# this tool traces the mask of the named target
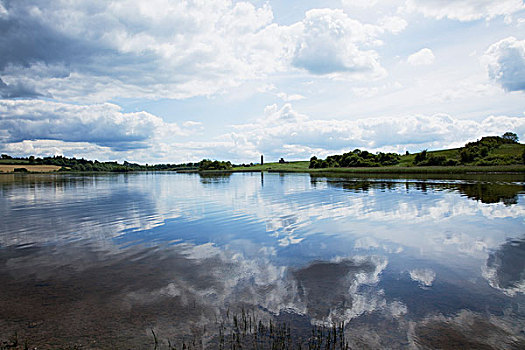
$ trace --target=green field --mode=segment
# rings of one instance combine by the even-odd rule
[[[8,165],[15,164],[27,164],[31,163],[27,160],[19,159],[0,159],[0,164],[10,164]]]
[[[482,173],[525,173],[525,165],[491,166],[401,166],[373,167],[330,168],[316,169],[308,169],[309,162],[305,161],[298,162],[292,162],[284,164],[274,163],[270,163],[263,165],[256,165],[252,167],[235,167],[230,171],[235,172],[257,172],[261,171],[276,172],[299,172],[322,173],[349,173],[362,174],[366,173],[371,174],[457,174]]]
[[[513,173],[517,172],[521,173],[525,172],[525,165],[521,164],[509,165],[484,166],[468,165],[446,166],[414,166],[414,160],[417,153],[402,155],[399,164],[391,166],[373,167],[355,167],[343,168],[339,167],[316,169],[309,169],[309,161],[295,161],[282,164],[278,163],[267,163],[263,165],[256,165],[248,167],[233,167],[232,172],[262,171],[277,172],[300,172],[323,173],[358,173],[381,174],[385,173],[398,174],[456,174],[479,173]],[[525,145],[521,144],[504,144],[493,150],[489,154],[489,156],[514,157],[520,159],[525,149]],[[428,151],[427,154],[435,156],[444,156],[449,159],[459,159],[459,153],[463,148],[432,151]]]
[[[525,150],[525,144],[504,144],[489,152],[489,156],[515,157],[516,158],[521,159],[522,155]],[[459,154],[463,148],[456,148],[454,149],[441,150],[433,151],[428,151],[428,155],[440,156],[444,156],[448,159],[459,159]],[[396,167],[408,167],[413,166],[414,160],[417,153],[413,153],[415,154],[403,155],[400,162]],[[478,166],[474,168],[488,168],[483,166],[481,167]]]

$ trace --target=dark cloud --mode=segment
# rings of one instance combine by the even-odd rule
[[[373,50],[362,48],[373,46],[377,36],[386,31],[382,26],[366,25],[350,18],[340,10],[314,10],[307,12],[304,20],[288,26],[279,26],[273,23],[273,13],[270,6],[264,5],[258,8],[248,2],[166,2],[161,9],[143,0],[125,2],[91,1],[4,1],[0,18],[0,78],[14,85],[31,80],[40,93],[59,99],[82,98],[98,101],[113,97],[178,98],[211,94],[226,88],[237,86],[243,81],[263,76],[276,71],[288,70],[293,66],[304,69],[313,74],[350,73],[354,76],[383,77],[385,72],[378,62],[378,54]]]
[[[131,113],[122,113],[119,107],[111,104],[89,105],[82,106],[37,100],[0,100],[0,129],[5,131],[0,137],[1,143],[14,143],[29,140],[58,140],[66,142],[87,142],[110,148],[115,151],[124,151],[150,147],[152,141],[156,138],[168,135],[173,136],[182,134],[181,129],[175,124],[166,123],[160,118],[145,112]]]
[[[34,88],[26,86],[19,82],[15,84],[7,85],[0,77],[0,98],[7,98],[30,97],[34,97],[43,96],[37,92]]]
[[[238,25],[242,25],[245,18],[231,18],[230,23],[225,23],[221,18],[231,16],[235,8],[232,4],[222,3],[214,7],[201,4],[172,2],[162,11],[152,7],[145,9],[146,1],[138,0],[124,4],[104,1],[45,1],[9,0],[1,2],[0,23],[0,77],[16,86],[27,80],[35,80],[43,94],[50,95],[52,90],[58,90],[59,95],[80,97],[89,94],[122,95],[148,91],[158,97],[158,93],[198,95],[219,89],[221,84],[235,85],[234,77],[242,79],[248,65],[253,64],[223,49],[224,43],[218,42],[226,28],[216,28],[206,23],[215,21],[218,27],[230,26],[233,30]],[[269,7],[259,12],[251,5],[245,5],[248,16],[255,16],[252,31],[256,31],[271,18]],[[19,94],[3,93],[4,97],[35,96],[28,91],[19,90]],[[52,83],[51,78],[62,78]],[[214,35],[218,40],[209,39]],[[212,69],[204,69],[209,65]]]

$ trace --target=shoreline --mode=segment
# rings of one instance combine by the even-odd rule
[[[405,175],[445,174],[476,174],[480,175],[501,174],[521,174],[525,175],[525,165],[493,166],[434,166],[412,167],[362,167],[340,168],[327,168],[313,169],[302,167],[293,166],[293,163],[287,164],[270,164],[262,166],[259,165],[245,168],[240,167],[224,170],[139,170],[123,172],[115,171],[66,171],[62,170],[32,171],[29,168],[27,172],[0,171],[0,174],[83,174],[124,173],[161,172],[191,173],[206,174],[257,173],[265,172],[272,173],[298,173],[321,174],[358,174],[362,175],[371,174],[375,175],[380,174]]]
[[[313,169],[298,167],[288,167],[281,165],[274,168],[271,163],[266,166],[259,166],[255,169],[245,168],[235,168],[228,170],[216,170],[194,171],[202,174],[225,173],[252,172],[285,173],[301,173],[320,174],[324,173],[333,174],[390,174],[396,175],[413,174],[485,174],[525,174],[525,165],[495,166],[436,166],[414,167],[388,167],[366,168],[361,167],[345,168],[331,168]]]

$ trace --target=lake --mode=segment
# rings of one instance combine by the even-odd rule
[[[525,175],[410,178],[385,175],[381,177],[263,173],[241,173],[218,175],[163,173],[132,173],[92,175],[59,174],[0,174],[0,341],[13,343],[16,338],[40,349],[76,346],[80,348],[168,348],[168,342],[180,350],[182,343],[192,348],[231,348],[236,344],[268,344],[281,336],[286,342],[308,344],[313,335],[323,332],[325,337],[335,324],[350,348],[453,348],[502,349],[525,348]]]

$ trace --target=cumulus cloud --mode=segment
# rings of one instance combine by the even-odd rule
[[[514,37],[508,37],[490,46],[486,52],[482,59],[486,65],[489,77],[503,87],[507,91],[525,91],[525,40],[519,40]]]
[[[438,19],[448,18],[463,21],[470,21],[483,18],[490,19],[500,15],[509,16],[516,12],[525,8],[525,6],[522,0],[500,0],[498,1],[488,0],[407,0],[404,7],[410,12],[418,11],[427,17],[432,17]]]
[[[392,32],[394,34],[398,34],[404,30],[407,26],[408,25],[407,21],[400,17],[396,16],[392,16],[388,17],[383,17],[379,22],[382,27],[388,31]]]
[[[377,52],[365,47],[379,43],[377,37],[386,31],[398,32],[406,26],[401,18],[386,18],[381,25],[369,25],[350,18],[340,10],[312,10],[307,12],[303,20],[287,26],[274,24],[272,8],[267,4],[257,7],[248,2],[221,0],[206,2],[191,0],[184,1],[146,0],[122,1],[69,1],[61,0],[43,3],[22,0],[4,2],[0,14],[0,75],[3,82],[0,86],[0,93],[4,98],[43,95],[61,99],[79,99],[92,102],[106,101],[112,97],[169,98],[183,98],[200,95],[210,95],[238,85],[247,80],[261,78],[272,73],[298,68],[313,74],[344,73],[355,76],[380,77],[384,75]]]
[[[373,42],[376,36],[383,31],[379,26],[365,25],[358,21],[350,18],[341,10],[323,9],[315,9],[307,12],[304,19],[299,25],[302,29],[292,61],[295,67],[302,68],[314,74],[349,73],[370,73],[378,78],[385,74],[384,69],[380,66],[378,54],[373,50],[361,50],[360,44]]]
[[[427,48],[424,48],[409,56],[407,60],[407,63],[417,66],[418,65],[429,65],[433,63],[435,58],[435,57],[431,49]]]
[[[174,123],[166,123],[160,118],[146,112],[128,113],[123,113],[119,106],[107,103],[96,105],[77,105],[38,100],[0,100],[0,129],[4,130],[0,135],[0,142],[5,144],[39,140],[53,140],[71,143],[89,143],[109,148],[115,151],[120,151],[141,148],[147,148],[156,139],[170,135],[184,135],[185,131]],[[194,123],[185,126],[194,127]]]
[[[93,100],[104,100],[111,96],[180,97],[209,94],[237,84],[240,80],[254,78],[261,73],[272,72],[281,53],[277,26],[269,26],[274,18],[271,9],[267,4],[258,8],[246,2],[217,1],[211,2],[187,1],[154,1],[136,0],[131,2],[81,1],[57,1],[36,4],[30,1],[6,2],[5,7],[7,15],[2,18],[2,35],[0,46],[5,54],[0,58],[0,69],[6,84],[15,84],[21,81],[33,81],[39,89],[59,98],[81,97],[88,94]]]
[[[42,95],[37,92],[31,87],[25,86],[20,82],[11,85],[7,85],[0,77],[0,98],[7,98],[30,97],[37,97]]]
[[[313,154],[319,157],[360,148],[372,151],[392,151],[399,152],[456,147],[485,135],[500,135],[509,130],[517,133],[521,139],[525,138],[525,119],[520,117],[491,116],[479,121],[458,119],[444,114],[428,115],[410,115],[402,117],[381,117],[353,120],[315,119],[298,112],[288,102],[281,107],[274,105],[266,107],[263,117],[253,122],[231,126],[232,131],[204,141],[189,140],[185,137],[203,132],[206,125],[195,121],[185,121],[180,124],[164,122],[161,118],[146,112],[125,113],[115,104],[76,105],[39,100],[0,100],[0,151],[15,155],[44,155],[57,154],[103,160],[111,159],[144,162],[192,162],[205,158],[226,159],[236,162],[252,161],[263,154],[269,159],[309,159]]]
[[[378,0],[342,0],[341,2],[344,7],[349,7],[353,6],[357,7],[366,8],[375,6],[378,2]]]
[[[356,148],[363,148],[374,151],[382,150],[403,152],[404,150],[417,151],[426,148],[432,149],[462,145],[485,135],[500,135],[509,130],[514,130],[522,139],[525,134],[525,119],[520,117],[490,116],[481,121],[456,119],[446,114],[426,115],[410,115],[402,117],[382,117],[353,120],[327,120],[313,119],[294,110],[291,104],[286,104],[280,108],[276,104],[266,108],[264,117],[253,123],[243,124],[234,126],[235,130],[229,137],[238,141],[245,151],[250,151],[255,155],[260,153],[277,158],[283,156],[292,159],[307,159],[313,155],[323,156]]]

